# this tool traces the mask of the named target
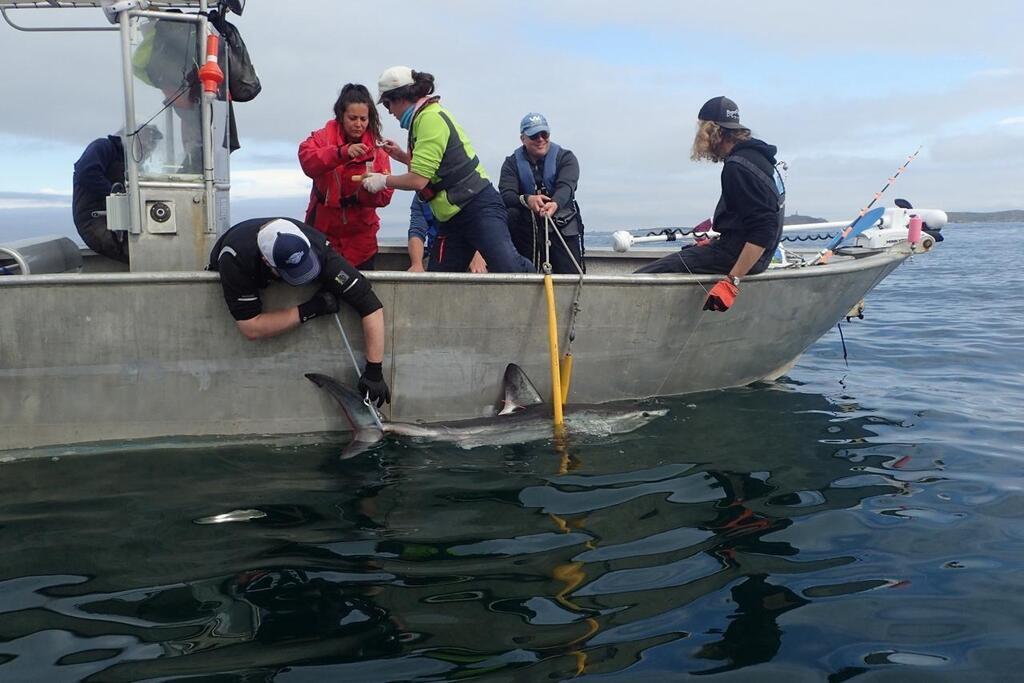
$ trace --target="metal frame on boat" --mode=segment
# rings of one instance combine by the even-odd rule
[[[250,343],[237,330],[226,309],[216,274],[202,272],[214,239],[228,226],[229,171],[223,142],[224,101],[205,95],[202,101],[202,168],[182,172],[174,149],[168,149],[160,168],[128,156],[127,195],[112,200],[128,218],[123,226],[131,247],[131,272],[95,272],[110,267],[88,257],[81,272],[28,272],[0,277],[0,450],[18,450],[127,439],[321,433],[346,429],[332,401],[304,378],[305,372],[318,372],[344,379],[357,377],[333,320],[318,320],[277,338]],[[608,250],[588,251],[588,276],[554,276],[560,340],[573,333],[574,374],[569,402],[593,403],[697,392],[776,378],[913,251],[905,240],[882,249],[857,249],[820,266],[778,269],[744,279],[741,296],[726,314],[701,311],[706,291],[718,276],[632,275],[638,265],[665,252],[616,254]],[[405,421],[471,418],[494,413],[505,365],[514,361],[550,396],[547,312],[541,275],[408,274],[401,252],[384,249],[378,272],[367,274],[386,309],[386,372],[394,399],[383,416]],[[140,43],[139,21],[185,21],[197,24],[197,55],[208,29],[203,16],[129,9],[118,16],[125,76],[125,131],[137,130],[132,48]],[[312,291],[282,286],[269,289],[265,302],[270,309],[302,301]],[[100,6],[98,2],[0,2],[0,8]],[[163,123],[169,146],[180,145],[181,112],[168,112]],[[353,313],[344,311],[340,321],[357,348],[361,347],[361,328]],[[153,3],[149,6],[206,9],[206,1]],[[66,263],[54,255],[38,263]]]

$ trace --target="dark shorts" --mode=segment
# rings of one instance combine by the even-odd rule
[[[727,274],[739,257],[739,252],[721,247],[717,241],[706,247],[691,245],[684,247],[674,254],[670,254],[638,268],[633,272],[680,272],[698,274]],[[772,254],[766,251],[749,273],[753,275],[763,271],[771,261]]]

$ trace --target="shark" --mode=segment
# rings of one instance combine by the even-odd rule
[[[340,406],[354,433],[353,439],[342,454],[343,458],[353,457],[371,448],[387,436],[403,438],[422,443],[435,442],[452,444],[465,449],[487,446],[502,446],[546,439],[553,437],[551,410],[519,365],[512,363],[506,367],[503,380],[504,399],[495,417],[477,418],[437,423],[377,422],[360,394],[327,375],[312,373],[304,375],[313,383],[327,392]],[[564,423],[568,433],[599,437],[631,432],[667,414],[668,409],[653,409],[635,404],[569,404],[564,409]]]

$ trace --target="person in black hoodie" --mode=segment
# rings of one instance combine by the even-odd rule
[[[776,147],[752,137],[749,129],[740,123],[737,104],[721,95],[706,102],[700,110],[691,159],[723,162],[721,181],[722,192],[712,222],[719,236],[713,240],[698,242],[640,268],[636,273],[667,273],[720,274],[727,275],[711,289],[703,310],[727,311],[737,297],[740,277],[761,272],[768,267],[781,238],[784,214],[785,188],[776,166]]]
[[[74,225],[86,245],[96,253],[124,263],[129,263],[128,245],[122,236],[108,230],[106,215],[106,197],[110,195],[115,185],[124,185],[126,160],[121,134],[114,134],[92,141],[74,165],[72,209]],[[157,128],[146,124],[133,138],[138,159],[145,159],[150,155],[163,136]]]

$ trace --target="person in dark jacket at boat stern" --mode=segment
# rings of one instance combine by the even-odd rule
[[[129,263],[129,249],[123,235],[108,230],[106,215],[106,197],[110,195],[115,185],[125,185],[125,155],[121,134],[116,134],[93,140],[74,164],[72,212],[75,226],[86,245],[96,253],[124,263]],[[155,126],[146,125],[134,136],[140,161],[148,158],[163,136]]]
[[[366,346],[366,363],[357,388],[379,407],[390,400],[390,391],[383,377],[382,368],[384,349],[384,318],[382,305],[364,276],[331,247],[323,234],[311,226],[289,218],[255,218],[238,223],[223,234],[214,245],[208,270],[219,271],[224,295],[228,308],[242,334],[251,340],[276,336],[320,316],[334,314],[339,310],[339,302],[344,301],[361,316]],[[298,306],[272,311],[264,311],[259,291],[267,287],[271,281],[281,281],[294,286],[315,284],[320,287],[311,298]]]
[[[550,259],[553,273],[574,274],[579,272],[573,259],[585,273],[583,238],[583,226],[575,196],[580,173],[578,160],[572,152],[550,141],[550,128],[545,116],[532,112],[525,115],[520,123],[521,146],[505,159],[501,171],[499,190],[509,215],[509,229],[514,244],[518,252],[538,265],[543,262],[545,254],[546,217],[551,217],[564,242],[556,235],[550,235]]]
[[[737,297],[740,278],[762,272],[767,268],[781,239],[784,213],[785,191],[783,181],[775,166],[777,148],[752,137],[749,129],[740,123],[738,107],[731,99],[721,96],[707,101],[700,110],[691,159],[723,162],[721,177],[721,195],[712,220],[713,227],[720,235],[715,239],[691,245],[638,269],[636,273],[667,273],[722,274],[727,275],[712,287],[704,305],[704,310],[727,311]]]

